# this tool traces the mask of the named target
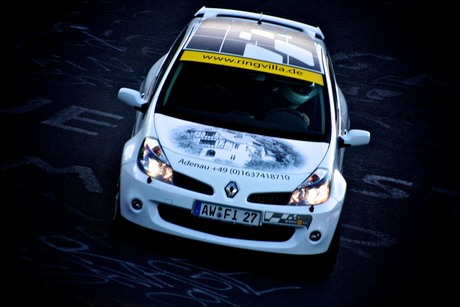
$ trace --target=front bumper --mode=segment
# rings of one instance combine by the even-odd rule
[[[312,255],[325,253],[328,249],[338,224],[345,196],[346,182],[338,171],[333,178],[331,196],[327,202],[318,206],[314,206],[312,212],[305,206],[301,207],[257,204],[246,202],[240,206],[248,210],[254,210],[262,213],[262,226],[248,226],[219,221],[213,221],[192,215],[193,204],[197,200],[216,203],[215,198],[158,181],[149,181],[147,176],[132,162],[122,165],[120,176],[120,213],[124,218],[133,223],[152,230],[184,238],[225,246],[263,252],[297,255]]]

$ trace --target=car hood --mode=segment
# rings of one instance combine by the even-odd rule
[[[233,177],[243,177],[247,180],[253,180],[281,178],[283,182],[290,182],[296,185],[300,184],[311,173],[316,169],[323,159],[328,149],[328,144],[323,142],[310,142],[272,137],[221,128],[178,119],[156,113],[155,120],[155,129],[164,152],[173,169],[177,172],[191,176],[204,181],[209,181],[209,177],[225,177],[226,182]]]

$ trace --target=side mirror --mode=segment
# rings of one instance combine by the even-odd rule
[[[144,111],[147,104],[142,97],[139,91],[133,89],[127,88],[120,88],[119,92],[118,93],[118,99],[129,106],[139,111]]]
[[[351,129],[347,134],[340,137],[339,140],[339,147],[343,147],[360,146],[368,144],[370,141],[370,132],[365,130],[355,129]]]

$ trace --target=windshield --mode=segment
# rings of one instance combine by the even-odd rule
[[[191,121],[199,121],[206,124],[254,133],[299,139],[315,138],[319,140],[327,139],[328,126],[327,105],[323,86],[307,81],[295,79],[263,72],[226,66],[187,61],[180,62],[173,70],[165,84],[156,107],[157,112]]]

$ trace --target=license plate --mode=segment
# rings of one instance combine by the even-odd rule
[[[200,217],[234,223],[256,226],[260,226],[261,218],[261,213],[256,211],[247,210],[219,205],[216,205],[207,203],[195,202],[192,210],[192,214]]]

